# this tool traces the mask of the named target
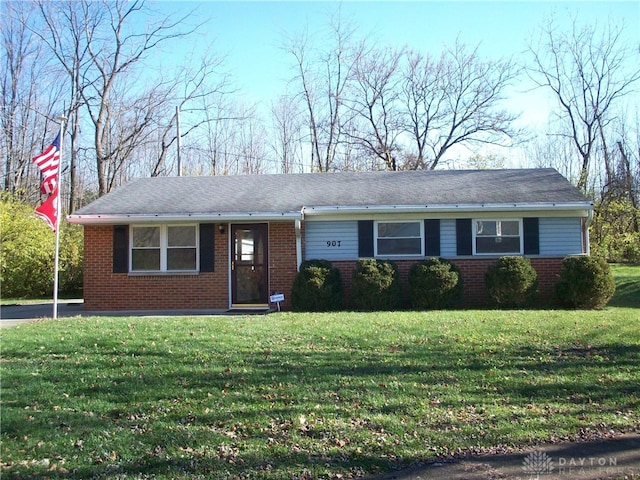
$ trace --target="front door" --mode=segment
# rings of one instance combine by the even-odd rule
[[[231,260],[231,275],[232,307],[244,308],[259,307],[267,307],[269,298],[268,287],[268,224],[237,224],[231,226],[232,245]]]

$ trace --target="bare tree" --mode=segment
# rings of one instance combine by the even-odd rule
[[[290,96],[282,95],[272,103],[270,108],[273,136],[270,144],[279,165],[279,170],[283,173],[293,173],[302,171],[302,143],[305,136],[304,130],[304,125],[299,106]]]
[[[437,61],[430,57],[416,53],[411,54],[405,75],[403,92],[407,118],[406,129],[415,147],[415,163],[410,168],[435,168],[446,153],[455,145],[479,143],[506,146],[517,134],[512,125],[517,116],[506,111],[500,106],[505,96],[505,90],[516,78],[518,70],[511,60],[485,61],[479,57],[478,47],[470,51],[457,41],[454,47],[445,51]]]
[[[37,192],[38,174],[37,169],[31,169],[31,157],[44,146],[45,138],[50,142],[56,126],[53,120],[57,114],[52,113],[59,98],[60,88],[55,84],[60,81],[56,71],[48,64],[41,45],[29,27],[36,13],[33,4],[22,2],[8,2],[0,19],[1,23],[0,88],[0,99],[3,107],[0,113],[2,158],[3,186],[6,191],[34,201],[31,192]]]
[[[602,197],[610,197],[629,204],[635,215],[631,218],[628,230],[636,233],[640,233],[640,119],[636,113],[635,119],[624,120],[620,119],[614,134],[616,139],[611,155],[614,159],[612,169],[612,173],[608,175],[610,181]]]
[[[575,164],[566,161],[566,158],[571,156],[573,146],[565,136],[553,135],[540,135],[527,143],[525,150],[526,163],[535,168],[553,168],[557,170],[574,184],[578,181],[580,174],[580,168],[575,168]]]
[[[602,31],[595,25],[579,26],[574,19],[571,32],[557,32],[552,20],[543,28],[536,44],[529,47],[532,59],[528,74],[538,86],[551,89],[557,99],[559,108],[558,114],[567,126],[567,137],[571,139],[580,159],[580,175],[576,185],[584,191],[588,185],[591,163],[596,146],[602,138],[601,133],[611,120],[611,115],[617,101],[633,91],[640,77],[640,70],[635,62],[628,60],[636,54],[622,44],[621,29],[608,24]]]
[[[144,2],[140,0],[127,1],[119,0],[112,2],[105,0],[99,3],[83,2],[87,24],[97,26],[87,31],[87,49],[90,65],[85,72],[83,80],[87,86],[81,91],[94,131],[94,142],[99,196],[104,195],[111,188],[123,161],[139,141],[147,135],[154,123],[152,107],[144,104],[147,100],[165,101],[170,98],[168,84],[162,81],[151,81],[153,87],[145,90],[136,87],[135,67],[146,59],[151,52],[157,50],[160,45],[193,32],[193,29],[186,31],[177,30],[186,18],[163,18],[143,31],[135,31],[136,20],[144,11]],[[117,142],[112,141],[113,128],[120,128],[124,124],[114,122],[122,119],[126,111],[127,115],[126,131]],[[121,96],[124,91],[129,92],[128,99]]]
[[[414,147],[407,156],[408,164],[413,168],[427,168],[428,140],[433,131],[437,131],[445,121],[445,94],[444,87],[445,61],[443,56],[437,61],[430,56],[415,52],[409,52],[407,62],[403,76],[402,93],[405,121],[405,129]]]
[[[226,175],[243,172],[239,160],[243,155],[244,144],[241,139],[243,131],[248,123],[255,123],[255,108],[246,106],[234,99],[224,91],[220,90],[198,99],[200,106],[196,108],[201,116],[198,129],[190,145],[185,148],[192,160],[192,169],[210,175]],[[260,131],[262,141],[267,142]],[[264,158],[264,153],[260,153],[260,158]]]
[[[41,17],[41,23],[33,27],[34,32],[48,49],[65,73],[67,78],[62,81],[67,97],[65,103],[68,107],[64,113],[68,120],[68,130],[70,134],[70,144],[65,157],[69,159],[68,167],[69,175],[69,212],[77,205],[76,198],[76,186],[77,157],[80,140],[80,109],[85,103],[82,92],[85,87],[83,76],[88,66],[88,43],[87,38],[91,36],[93,30],[97,27],[97,23],[89,17],[89,11],[83,3],[65,2],[53,4],[39,0],[37,4]],[[63,24],[66,28],[60,28]]]
[[[306,32],[299,39],[291,41],[284,47],[295,61],[296,79],[300,87],[300,95],[308,115],[308,124],[311,147],[312,168],[322,172],[332,170],[341,140],[341,116],[344,110],[345,95],[352,80],[359,52],[351,46],[354,30],[348,25],[343,24],[339,15],[332,19],[330,26],[330,42],[326,43],[322,51],[313,51],[310,36]]]
[[[177,109],[184,114],[180,136],[183,139],[200,127],[216,120],[215,115],[210,111],[217,112],[220,107],[216,102],[221,102],[223,98],[230,96],[235,92],[230,85],[229,76],[221,71],[225,58],[214,53],[210,46],[208,52],[204,57],[192,60],[189,64],[184,64],[174,77],[175,81],[170,87],[170,97],[177,98]],[[169,117],[170,121],[158,126],[158,135],[161,139],[159,148],[151,175],[156,176],[167,170],[165,163],[169,150],[177,139],[177,130],[176,126],[178,111],[172,114],[157,115],[161,121]],[[163,104],[164,109],[175,107],[169,101]],[[207,100],[206,107],[204,100]],[[185,117],[190,121],[186,122]]]
[[[246,174],[261,174],[266,173],[268,167],[266,160],[266,131],[262,122],[256,116],[252,111],[247,117],[245,121],[241,122],[238,127],[237,143],[236,147],[238,164],[237,173]]]
[[[345,136],[358,145],[367,154],[382,161],[385,169],[397,170],[396,155],[401,149],[399,138],[403,130],[402,114],[400,110],[400,65],[403,55],[403,50],[387,48],[375,48],[353,55],[356,59],[354,74],[353,88],[347,105],[354,118],[355,129],[344,129]]]
[[[87,0],[52,3],[38,0],[42,25],[31,26],[62,67],[67,76],[66,86],[70,96],[68,113],[71,132],[71,209],[74,202],[76,155],[81,151],[88,151],[79,141],[81,120],[79,116],[81,109],[89,115],[83,120],[86,133],[87,119],[93,136],[91,141],[99,196],[133,175],[157,175],[169,173],[173,167],[167,164],[167,158],[177,138],[176,107],[184,114],[181,135],[183,139],[204,124],[216,118],[215,112],[203,110],[231,93],[228,76],[220,72],[225,59],[212,53],[211,47],[203,57],[182,58],[182,65],[174,71],[166,68],[149,69],[149,62],[175,39],[188,36],[198,31],[203,25],[188,26],[192,13],[179,18],[159,16],[148,8],[143,0],[128,1],[124,0],[91,2]]]

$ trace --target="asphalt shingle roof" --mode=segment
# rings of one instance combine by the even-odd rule
[[[185,214],[208,215],[247,212],[261,213],[276,212],[299,212],[303,208],[341,206],[359,207],[475,204],[572,203],[589,201],[555,169],[506,169],[502,170],[442,170],[428,171],[316,173],[310,174],[189,177],[164,177],[142,178],[124,185],[73,213],[71,217],[103,215],[181,215]]]

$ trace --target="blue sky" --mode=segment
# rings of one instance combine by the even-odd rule
[[[381,44],[400,45],[437,52],[444,45],[451,45],[458,36],[469,45],[480,44],[480,53],[492,57],[518,55],[526,48],[527,40],[551,13],[555,14],[557,22],[568,26],[571,16],[576,16],[580,21],[605,23],[609,17],[615,23],[624,22],[630,40],[640,44],[640,4],[637,0],[615,1],[567,1],[563,2],[543,1],[490,1],[362,1],[330,2],[308,1],[252,1],[168,1],[156,3],[167,12],[182,12],[196,8],[199,20],[210,19],[207,30],[219,51],[229,53],[229,65],[241,78],[243,84],[259,87],[259,82],[254,82],[255,74],[267,75],[269,82],[288,77],[289,58],[279,49],[284,34],[294,35],[308,25],[309,31],[317,33],[320,40],[328,18],[340,8],[344,19],[352,21],[358,28],[360,34],[374,38]]]
[[[468,46],[479,46],[479,53],[484,58],[512,57],[521,61],[529,40],[552,14],[560,28],[569,28],[572,17],[580,23],[624,25],[627,42],[640,48],[640,2],[636,0],[614,1],[433,1],[352,1],[294,1],[271,2],[227,1],[168,1],[152,3],[164,13],[182,13],[196,8],[198,21],[208,19],[206,41],[214,41],[215,50],[228,55],[226,65],[247,104],[262,102],[267,105],[277,96],[287,91],[287,81],[294,76],[292,59],[281,48],[285,35],[293,36],[307,28],[320,43],[327,36],[323,33],[329,17],[340,9],[342,18],[355,24],[359,35],[374,39],[378,45],[404,46],[436,54],[445,46],[453,45],[457,37]],[[530,92],[527,84],[514,86],[512,93],[512,106],[523,112],[522,122],[542,126],[548,115],[548,109],[540,108],[548,99],[543,92]],[[187,51],[200,48],[205,42],[201,37],[182,47]]]

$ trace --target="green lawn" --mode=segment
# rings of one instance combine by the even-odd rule
[[[611,306],[640,308],[640,265],[619,265],[611,265],[611,267],[616,283],[616,291],[609,304]]]
[[[253,478],[276,479],[347,478],[386,471],[414,462],[451,454],[521,446],[612,430],[636,430],[640,424],[640,314],[633,295],[620,306],[599,311],[483,311],[304,314],[281,313],[264,316],[147,318],[75,318],[41,322],[2,330],[1,455],[2,478]],[[639,268],[627,272],[632,279],[629,291],[637,287]]]

